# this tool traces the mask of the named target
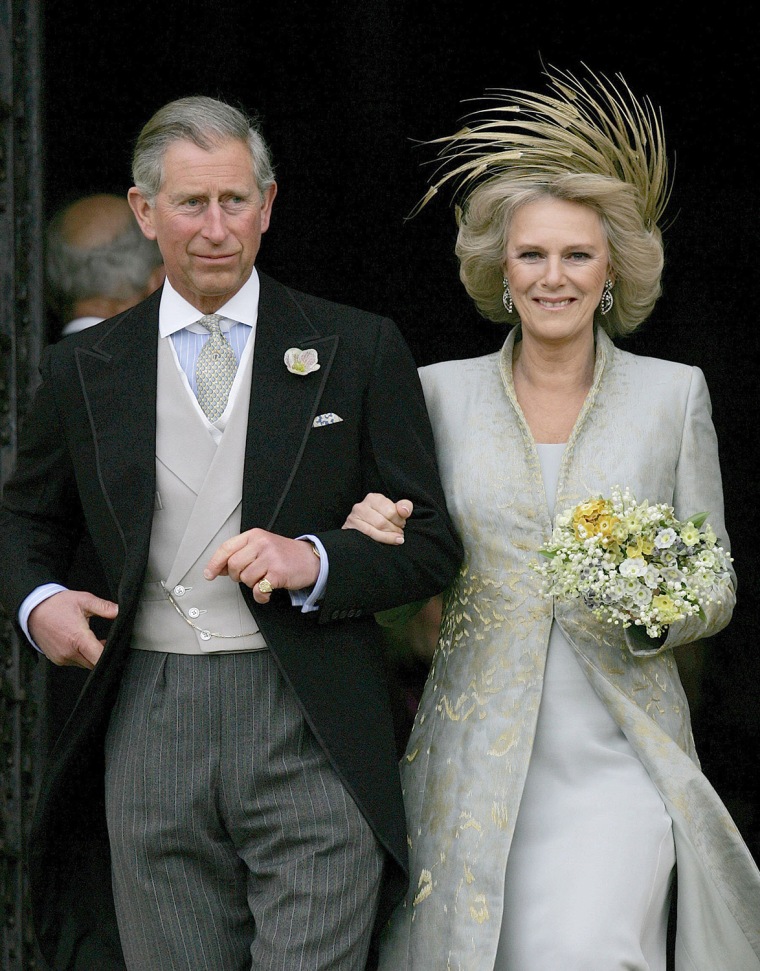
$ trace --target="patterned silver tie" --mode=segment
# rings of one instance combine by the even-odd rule
[[[220,330],[220,316],[216,314],[203,316],[198,322],[209,331],[210,336],[199,353],[196,366],[197,395],[199,404],[211,422],[216,421],[224,411],[235,376],[238,364],[228,339]]]

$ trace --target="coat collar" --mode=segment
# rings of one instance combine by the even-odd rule
[[[604,330],[597,326],[594,331],[595,349],[595,362],[592,386],[580,411],[568,444],[572,443],[592,407],[597,396],[602,377],[614,352],[615,347],[611,339]],[[533,441],[516,398],[513,373],[513,357],[515,343],[521,339],[521,328],[519,324],[511,329],[498,355],[499,370],[506,393],[518,417],[527,440]]]

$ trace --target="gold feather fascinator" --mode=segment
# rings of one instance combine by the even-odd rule
[[[466,117],[467,124],[453,135],[431,140],[426,144],[443,146],[438,153],[436,171],[430,188],[409,216],[415,216],[448,182],[453,185],[461,206],[474,187],[506,173],[516,178],[543,181],[568,173],[586,173],[612,177],[634,186],[645,227],[654,228],[663,214],[670,192],[668,168],[661,114],[648,97],[638,101],[620,74],[616,75],[618,84],[588,70],[589,81],[585,83],[572,74],[552,68],[543,71],[549,81],[549,93],[544,94],[515,89],[492,89],[482,100],[494,103]]]

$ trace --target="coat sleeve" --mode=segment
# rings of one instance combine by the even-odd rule
[[[21,602],[36,587],[48,582],[64,582],[83,527],[83,518],[64,430],[59,420],[58,409],[50,379],[50,353],[43,358],[41,368],[43,377],[23,424],[15,470],[4,486],[0,515],[0,604],[13,621]]]
[[[721,546],[730,554],[730,541],[725,527],[722,481],[717,437],[713,422],[710,395],[703,372],[697,367],[693,367],[686,405],[676,474],[673,505],[676,518],[683,520],[698,513],[705,512]],[[633,654],[640,656],[657,653],[715,635],[730,622],[736,602],[736,575],[731,565],[729,577],[718,585],[713,600],[703,607],[703,617],[692,616],[671,625],[664,641],[655,641],[633,627],[626,630],[629,648]]]
[[[357,614],[373,613],[436,595],[449,585],[461,563],[462,547],[449,516],[437,468],[432,431],[418,373],[410,351],[394,323],[385,319],[379,329],[363,403],[362,450],[362,494],[379,491],[394,500],[409,498],[414,504],[413,516],[406,523],[404,544],[397,546],[377,543],[356,530],[333,530],[318,534],[328,552],[330,571],[320,616],[322,622]]]

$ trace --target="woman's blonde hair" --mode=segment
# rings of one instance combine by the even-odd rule
[[[473,122],[454,135],[433,141],[444,146],[439,156],[444,171],[414,210],[418,212],[447,181],[454,180],[459,200],[457,211],[459,230],[455,251],[460,263],[460,278],[482,315],[494,321],[517,322],[517,314],[507,312],[502,303],[503,261],[513,215],[521,206],[548,197],[586,205],[598,214],[606,237],[614,280],[614,305],[608,315],[596,317],[611,337],[629,334],[649,316],[661,292],[663,245],[659,224],[669,193],[666,152],[660,119],[649,100],[637,102],[621,77],[622,91],[610,82],[591,74],[591,86],[584,85],[570,74],[546,72],[555,93],[548,95],[509,90],[488,96],[497,103],[493,117],[484,118],[484,110],[471,116]]]

